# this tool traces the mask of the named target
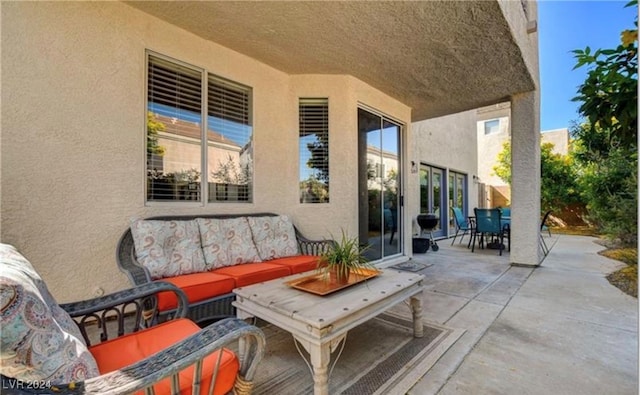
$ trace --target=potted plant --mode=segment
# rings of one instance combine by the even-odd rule
[[[349,277],[352,272],[356,273],[361,272],[365,269],[374,269],[373,265],[369,263],[363,252],[370,247],[367,245],[360,245],[358,239],[348,237],[343,230],[341,240],[337,241],[321,255],[318,266],[318,269],[324,280],[340,284],[344,284],[349,282]]]

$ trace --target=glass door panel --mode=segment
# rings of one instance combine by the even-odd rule
[[[454,201],[456,201],[455,186],[456,186],[455,177],[454,173],[450,172],[448,179],[448,207],[455,207]],[[450,215],[449,222],[449,229],[455,229],[455,220],[453,215]]]
[[[367,253],[370,260],[377,260],[381,258],[383,245],[382,241],[384,229],[384,214],[382,208],[382,182],[384,170],[384,165],[380,160],[378,153],[381,149],[380,145],[381,135],[380,128],[366,131],[367,147],[367,162],[369,170],[369,174],[367,186],[368,194],[368,232],[366,240],[369,246]],[[379,120],[376,116],[373,121],[379,125]]]
[[[359,144],[359,238],[361,243],[368,244],[367,258],[372,261],[376,261],[388,256],[400,253],[402,244],[400,190],[400,144],[401,126],[380,116],[359,108],[358,112]]]
[[[420,213],[435,214],[439,220],[438,223],[432,230],[434,237],[445,236],[445,230],[443,224],[446,225],[448,218],[446,211],[446,207],[442,206],[447,203],[446,196],[447,191],[445,180],[445,170],[427,165],[422,165],[420,169]]]
[[[432,194],[433,199],[432,208],[432,213],[436,215],[441,221],[443,218],[441,211],[443,188],[442,189],[443,177],[443,170],[435,168],[432,168],[432,183],[433,187]],[[434,229],[435,232],[441,229],[441,222],[440,220]]]
[[[400,131],[400,126],[383,119],[383,126],[381,140],[382,144],[381,149],[381,159],[383,164],[384,172],[382,176],[383,204],[383,208],[385,215],[383,216],[384,230],[383,240],[385,247],[383,250],[383,256],[388,256],[396,254],[400,252],[401,241],[398,232],[399,226],[399,219],[398,212],[400,205],[399,183],[400,155],[399,147]]]
[[[463,174],[451,171],[450,170],[449,175],[450,184],[449,187],[450,194],[449,203],[450,207],[457,207],[461,209],[464,216],[467,217],[469,214],[467,208],[467,189],[466,185],[467,181],[467,176]],[[450,229],[455,229],[455,223],[453,223],[453,216],[451,216],[450,225]]]

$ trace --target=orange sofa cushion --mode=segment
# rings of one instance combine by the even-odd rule
[[[279,258],[267,262],[280,265],[281,265],[290,267],[291,274],[295,274],[304,272],[316,269],[319,258],[318,256],[304,255],[295,256]]]
[[[184,291],[190,304],[205,300],[215,296],[223,295],[231,292],[236,286],[234,278],[227,276],[210,272],[204,272],[200,273],[188,274],[169,278],[165,278],[160,281],[170,282]],[[160,311],[166,311],[177,307],[177,298],[173,292],[163,292],[158,295],[158,307]]]
[[[168,347],[199,331],[199,327],[193,322],[187,319],[176,319],[138,332],[125,335],[90,347],[90,351],[96,360],[101,375],[126,367]],[[222,349],[205,358],[204,362],[201,393],[206,394],[208,390],[217,360],[219,352],[223,352],[217,379],[214,394],[219,395],[228,393],[232,388],[239,370],[239,362],[235,354],[229,350]],[[181,394],[191,394],[191,387],[194,371],[192,366],[179,373],[180,389]],[[154,385],[155,394],[171,394],[171,388],[170,379],[165,379]]]
[[[236,287],[241,287],[286,276],[291,275],[290,267],[271,263],[262,262],[260,263],[252,263],[242,264],[215,269],[214,273],[223,274],[234,278],[236,283]]]

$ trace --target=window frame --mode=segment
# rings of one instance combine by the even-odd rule
[[[330,179],[330,120],[329,97],[298,97],[298,155],[299,159],[298,168],[299,166],[298,182],[299,204],[329,204],[331,200],[330,195],[331,186]],[[302,185],[303,182],[309,182],[311,175],[303,180],[302,177],[306,163],[303,166],[303,155],[302,146],[304,137],[302,133],[310,131],[303,125],[303,107],[322,107],[323,115],[322,113],[323,120],[317,123],[322,123],[321,127],[322,129],[321,133],[326,136],[326,152],[325,156],[326,160],[326,180],[323,191],[326,192],[326,198],[320,198],[309,201],[305,199],[306,190]],[[315,125],[310,128],[314,129]]]
[[[254,127],[253,122],[254,116],[253,87],[227,78],[202,67],[196,66],[149,49],[145,49],[144,100],[144,149],[144,192],[143,197],[145,206],[168,205],[186,207],[239,203],[240,204],[253,204],[255,199],[254,186],[255,169],[253,164],[254,148]],[[149,167],[147,115],[149,112],[150,94],[150,63],[153,58],[174,65],[176,69],[183,68],[196,72],[200,75],[200,109],[199,113],[201,121],[200,130],[200,167],[199,196],[198,200],[181,200],[174,198],[165,200],[159,199],[149,200]],[[250,145],[250,172],[247,184],[248,192],[248,200],[210,200],[210,188],[214,188],[214,183],[209,181],[209,173],[213,170],[209,166],[209,119],[210,115],[209,102],[209,88],[211,79],[222,84],[246,89],[247,95],[246,111],[248,120],[246,126],[251,130],[245,145]]]
[[[500,131],[501,122],[499,118],[494,118],[496,119],[491,119],[483,121],[484,135],[490,135],[499,133]],[[492,127],[489,127],[489,132],[488,129],[488,124],[495,122],[498,124],[495,127],[495,131],[491,131]]]

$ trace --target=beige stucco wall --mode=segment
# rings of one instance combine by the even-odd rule
[[[538,41],[538,8],[537,1],[531,0],[522,1],[504,0],[497,0],[510,27],[511,33],[511,37],[519,47],[522,58],[526,65],[535,84],[537,91],[539,88],[539,64]],[[523,8],[526,7],[526,12]]]
[[[2,4],[2,151],[1,240],[15,245],[29,258],[61,302],[79,299],[128,287],[128,282],[115,266],[115,245],[132,217],[180,213],[252,212],[271,211],[293,215],[295,222],[308,237],[326,237],[329,232],[338,233],[341,226],[354,233],[357,228],[357,106],[363,103],[406,123],[406,139],[410,138],[410,108],[352,77],[335,75],[290,76],[236,52],[200,38],[121,3],[102,2],[36,3],[19,2]],[[145,48],[194,65],[253,88],[254,134],[254,204],[178,205],[164,203],[144,206],[145,170]],[[331,203],[324,205],[300,205],[298,186],[298,136],[297,97],[330,97],[330,147]]]
[[[498,154],[503,150],[503,144],[510,141],[510,118],[508,112],[509,109],[497,111],[491,115],[483,114],[480,121],[477,122],[477,135],[478,175],[482,183],[489,185],[506,185],[506,183],[494,174],[493,168],[497,163]],[[499,131],[495,133],[485,134],[485,122],[489,120],[495,120],[499,120]]]
[[[422,163],[467,175],[467,183],[468,193],[467,208],[468,212],[473,212],[473,208],[478,206],[478,189],[473,180],[473,176],[478,174],[477,140],[474,132],[476,125],[476,111],[472,110],[419,122],[412,124],[415,146],[409,161],[414,160],[418,165]],[[415,219],[420,210],[419,203],[419,172],[411,174],[412,178],[410,196],[416,196],[410,207],[410,218],[412,219],[414,234],[419,232],[419,227],[415,223]],[[449,229],[450,234],[453,229]]]
[[[358,233],[358,138],[357,109],[360,104],[399,121],[404,126],[403,137],[405,141],[411,139],[411,109],[402,103],[388,96],[355,78],[348,76],[295,75],[291,77],[291,90],[293,111],[289,114],[292,118],[293,128],[290,137],[295,147],[295,167],[286,179],[291,181],[291,189],[298,191],[299,170],[297,153],[298,147],[297,111],[298,97],[325,97],[329,98],[330,184],[330,202],[326,204],[294,204],[293,209],[296,216],[304,217],[304,221],[299,221],[299,227],[304,234],[315,234],[319,237],[330,235],[340,235],[342,230],[355,237]],[[295,194],[295,202],[300,196]],[[409,229],[405,223],[405,231]],[[406,252],[412,250],[405,247]],[[276,154],[274,159],[280,158]]]
[[[568,128],[563,128],[561,129],[557,129],[545,131],[541,132],[541,139],[542,143],[548,142],[554,144],[553,151],[555,153],[563,155],[567,155],[569,151],[569,133]]]

